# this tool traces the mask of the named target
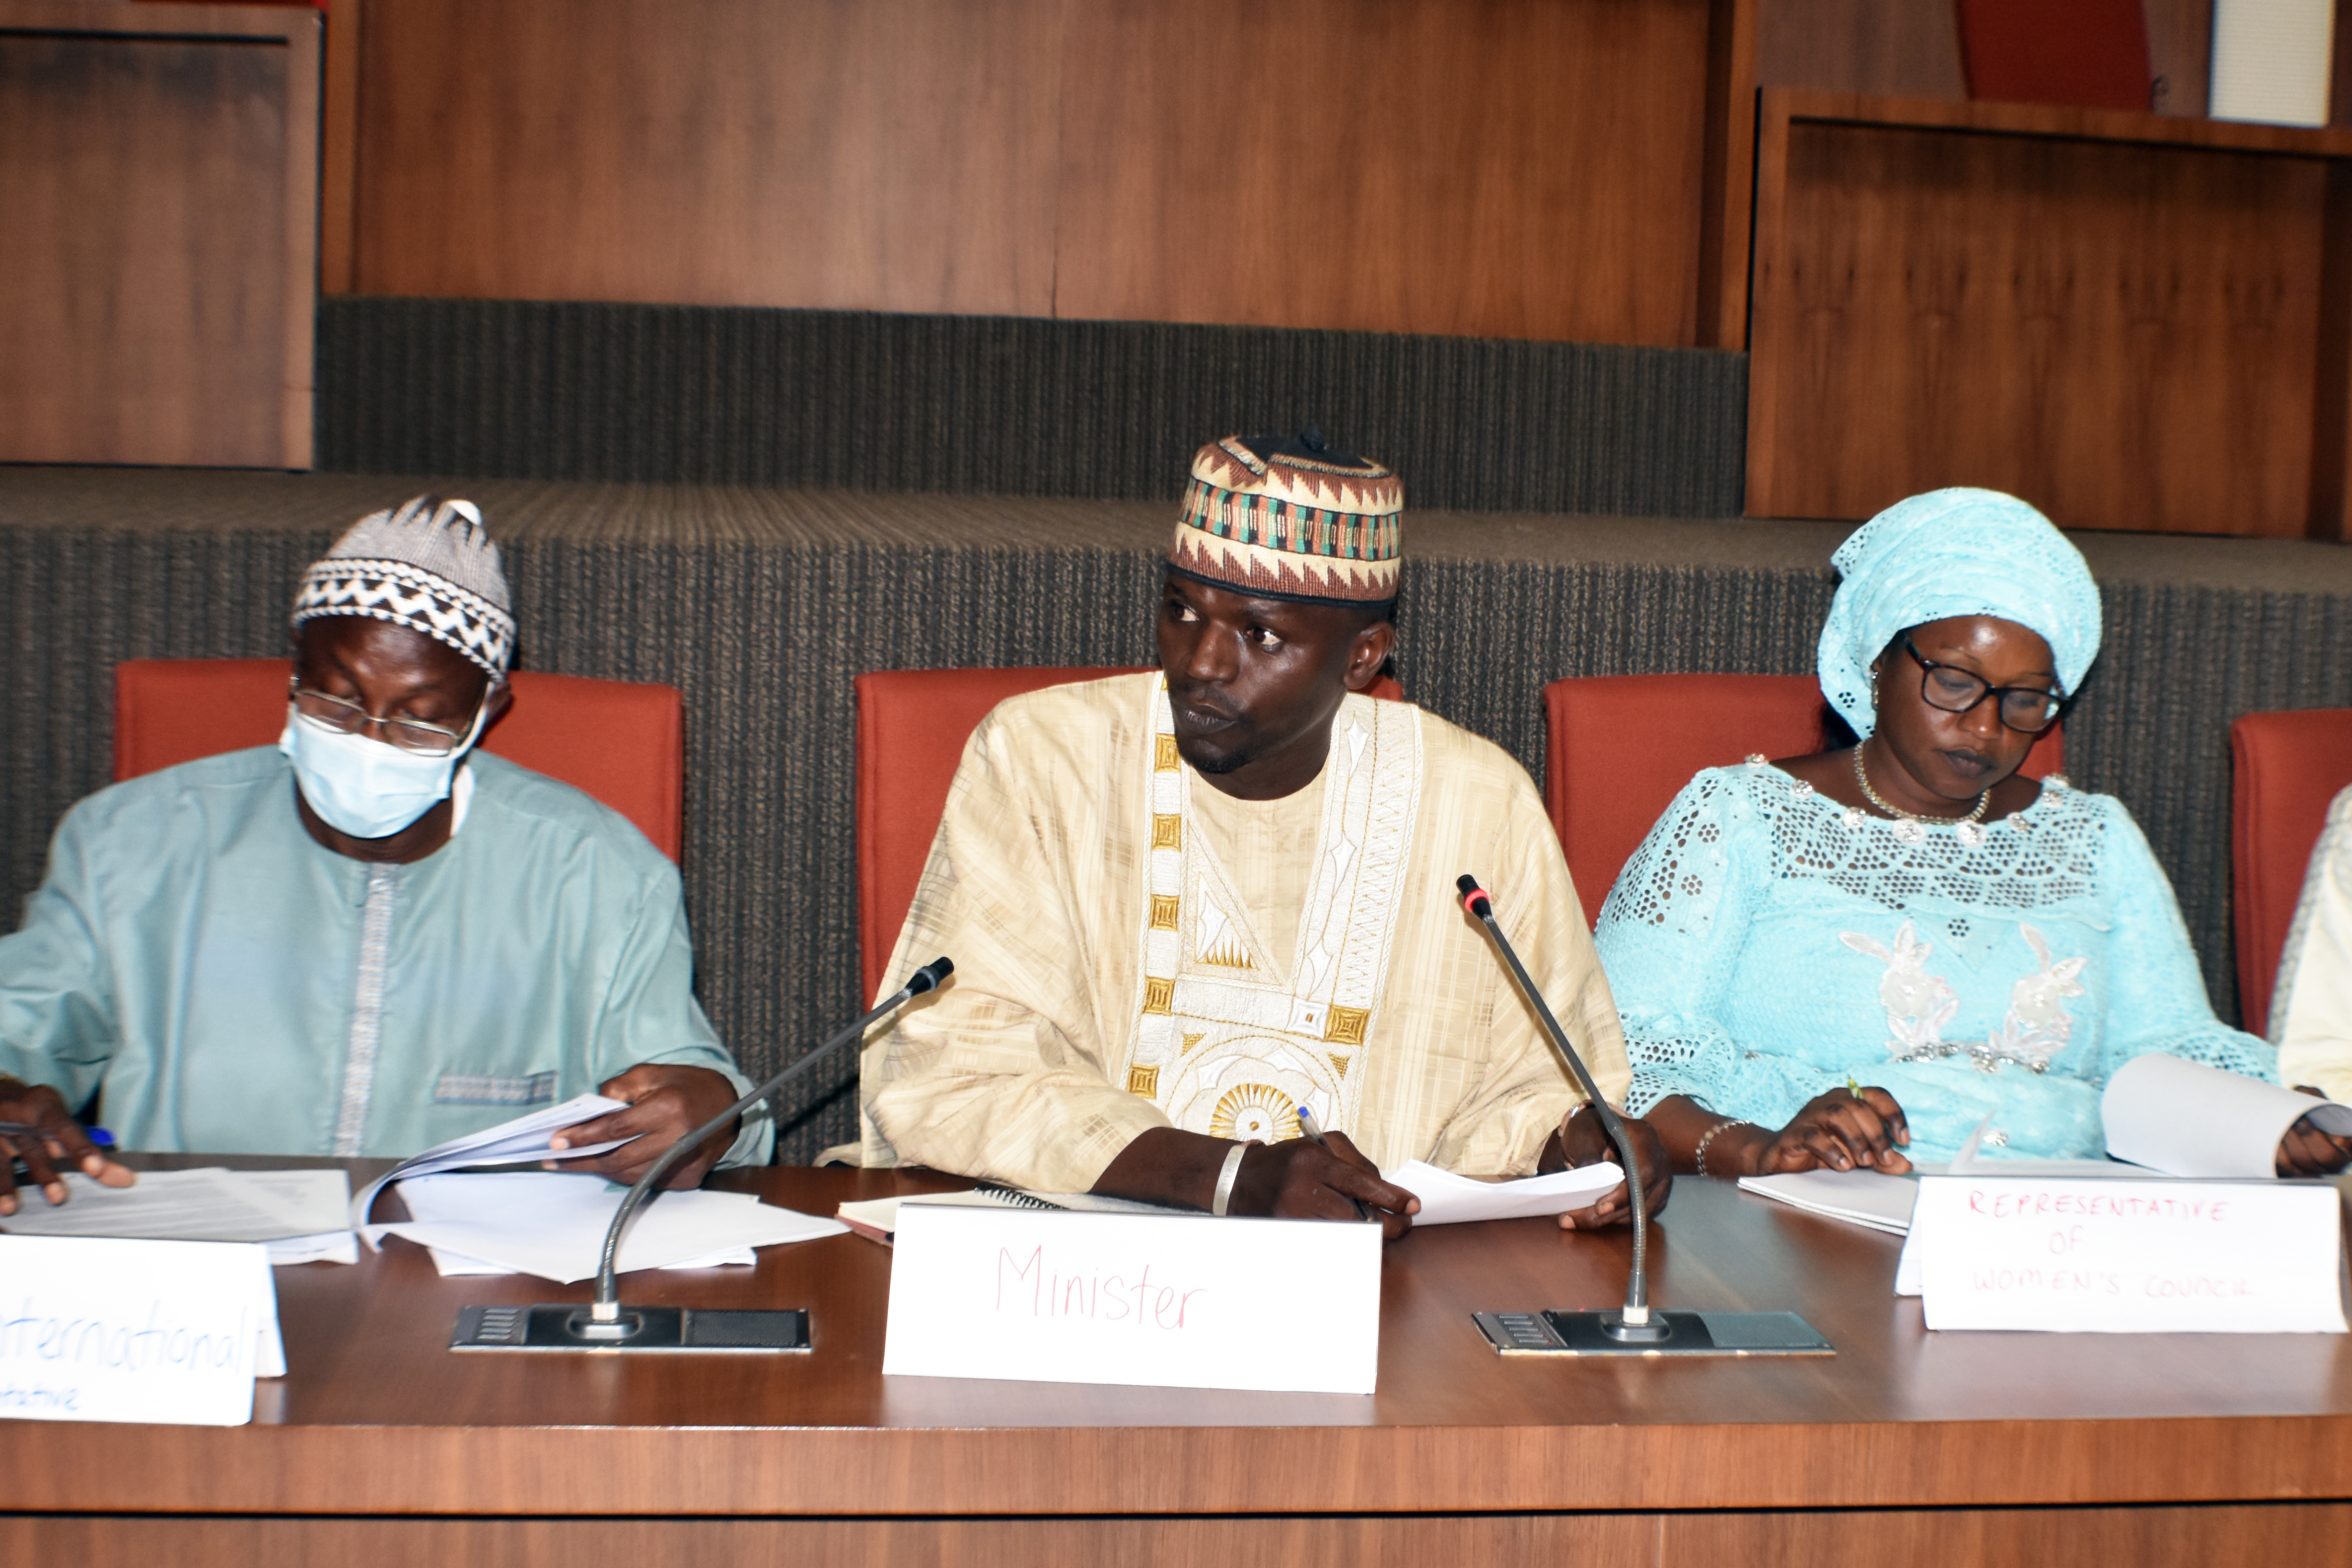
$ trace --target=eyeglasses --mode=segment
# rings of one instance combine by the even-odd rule
[[[1979,677],[1951,665],[1931,660],[1920,654],[1906,632],[1902,638],[1905,649],[1922,668],[1922,698],[1932,706],[1951,713],[1969,713],[1990,696],[1998,699],[1997,710],[2002,723],[2019,732],[2038,733],[2046,730],[2066,711],[2074,700],[2049,690],[2027,687],[1994,687]]]
[[[345,734],[361,734],[372,725],[380,728],[383,741],[404,752],[426,755],[447,755],[465,742],[471,732],[472,719],[464,729],[453,729],[417,721],[379,719],[370,715],[362,704],[300,686],[297,677],[289,685],[298,717],[320,730]]]

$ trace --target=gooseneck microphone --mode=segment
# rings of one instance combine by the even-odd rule
[[[604,1237],[593,1302],[585,1311],[571,1304],[543,1304],[528,1309],[469,1307],[462,1310],[452,1350],[641,1349],[676,1351],[802,1351],[808,1347],[806,1314],[799,1310],[696,1312],[680,1307],[622,1310],[617,1294],[617,1253],[631,1220],[653,1194],[665,1174],[746,1110],[821,1063],[914,998],[935,989],[954,971],[951,960],[944,955],[918,970],[902,988],[675,1143],[655,1161],[621,1201]]]
[[[1669,1323],[1653,1321],[1648,1303],[1646,1268],[1646,1199],[1632,1140],[1623,1121],[1599,1089],[1588,1069],[1494,917],[1491,902],[1474,876],[1465,873],[1456,879],[1465,910],[1480,922],[1502,958],[1518,993],[1531,1007],[1616,1147],[1628,1188],[1633,1235],[1632,1263],[1622,1311],[1604,1318],[1601,1331],[1613,1340],[1629,1344],[1652,1344],[1670,1339],[1674,1331]]]
[[[916,972],[906,985],[832,1037],[751,1091],[693,1132],[678,1140],[655,1162],[625,1197],[604,1236],[590,1323],[580,1328],[585,1338],[625,1338],[619,1313],[616,1274],[617,1251],[629,1223],[669,1169],[751,1106],[766,1098],[851,1041],[860,1038],[874,1025],[914,997],[935,989],[953,970],[952,961],[943,955]]]

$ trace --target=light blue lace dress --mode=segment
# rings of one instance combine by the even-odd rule
[[[1841,805],[1768,763],[1703,771],[1679,795],[1618,879],[1600,918],[1595,940],[1623,1021],[1636,1114],[1677,1093],[1723,1114],[1777,1129],[1811,1098],[1853,1079],[1887,1089],[1906,1110],[1915,1159],[1948,1160],[1987,1115],[1989,1157],[2096,1157],[2104,1152],[2099,1099],[2107,1077],[2127,1059],[2155,1050],[2275,1081],[2275,1050],[2214,1018],[2171,887],[2121,803],[2050,781],[2032,807],[1985,826],[1894,822]]]

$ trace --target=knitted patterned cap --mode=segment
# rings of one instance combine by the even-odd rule
[[[496,679],[506,673],[516,637],[509,591],[497,547],[487,536],[479,510],[471,502],[420,495],[394,510],[373,512],[352,527],[321,559],[307,568],[291,615],[295,628],[319,616],[357,616],[400,624],[439,641],[473,661]]]
[[[1402,486],[1389,469],[1364,458],[1326,449],[1322,436],[1310,426],[1297,438],[1228,437],[1197,452],[1171,553],[1171,568],[1184,576],[1252,595],[1276,599],[1381,604],[1396,597],[1402,550]]]

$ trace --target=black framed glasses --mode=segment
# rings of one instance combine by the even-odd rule
[[[1990,697],[1997,700],[1997,710],[2002,723],[2016,731],[2039,734],[2053,725],[2072,705],[2073,699],[2050,690],[2028,687],[1995,687],[1975,674],[1951,665],[1930,660],[1918,651],[1907,632],[1901,637],[1906,651],[1922,668],[1922,698],[1933,707],[1955,714],[1968,713]]]
[[[471,730],[471,718],[465,729],[452,729],[415,720],[379,719],[370,715],[362,704],[301,686],[297,677],[289,682],[289,692],[299,719],[320,729],[345,734],[362,734],[372,725],[379,727],[383,741],[400,750],[424,755],[447,755],[463,744]]]

